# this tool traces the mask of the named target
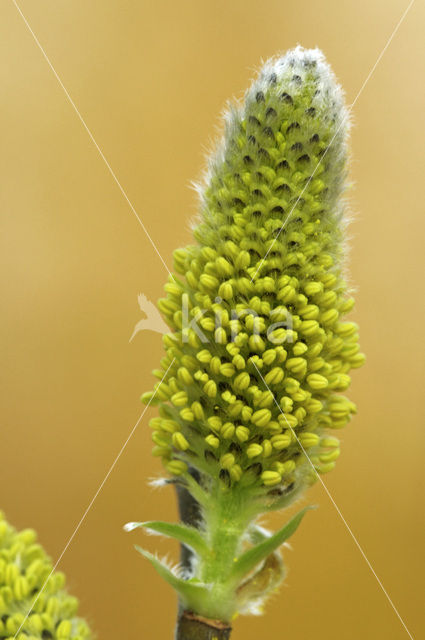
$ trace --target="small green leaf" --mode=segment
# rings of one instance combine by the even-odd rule
[[[248,550],[238,558],[234,565],[231,573],[230,580],[236,583],[240,581],[244,576],[255,568],[257,564],[264,560],[268,556],[272,553],[290,537],[295,532],[307,510],[313,507],[306,507],[297,514],[285,525],[278,531],[272,535]]]
[[[143,528],[163,535],[174,539],[187,546],[200,555],[205,554],[208,550],[206,543],[202,535],[197,529],[181,524],[158,521],[146,521],[148,522],[129,523],[123,527],[127,530],[132,530],[136,528]]]
[[[152,554],[137,545],[135,545],[136,550],[143,556],[150,561],[160,576],[166,580],[177,592],[183,601],[185,606],[189,604],[193,606],[202,601],[208,596],[209,589],[204,583],[198,582],[193,582],[189,580],[185,580],[177,577],[171,570]]]

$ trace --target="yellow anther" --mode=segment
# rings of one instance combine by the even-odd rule
[[[288,474],[295,470],[296,466],[295,462],[293,460],[289,460],[283,463],[282,473],[284,474]]]
[[[329,384],[330,388],[339,391],[344,391],[349,387],[351,380],[349,376],[340,372],[339,374],[332,374],[329,379]]]
[[[320,438],[317,434],[308,432],[303,432],[298,436],[299,440],[303,447],[307,447],[307,448],[311,447],[316,446],[320,443]]]
[[[203,273],[200,277],[200,282],[206,289],[213,290],[218,288],[219,284],[219,280],[215,277],[211,275]],[[195,286],[196,287],[197,286],[197,282]]]
[[[320,473],[326,473],[334,469],[335,467],[335,462],[328,462],[330,463],[325,463],[317,465],[317,469],[319,472]]]
[[[285,428],[291,427],[289,428],[294,428],[298,425],[298,421],[294,414],[288,413],[283,413],[277,415],[278,419],[278,420],[282,428],[287,429]]]
[[[259,353],[263,352],[265,348],[265,344],[263,340],[260,335],[256,334],[255,335],[251,335],[249,338],[249,345],[250,349]]]
[[[269,390],[265,390],[267,391],[261,392],[256,396],[255,401],[255,406],[262,408],[269,407],[273,405],[275,401],[275,399],[273,393]]]
[[[263,457],[265,458],[269,457],[272,453],[272,445],[270,440],[266,439],[262,442],[263,453]]]
[[[324,453],[320,453],[319,458],[320,462],[327,463],[335,461],[339,456],[340,454],[340,450],[336,448],[331,451]]]
[[[352,368],[358,368],[362,366],[365,362],[366,358],[364,353],[359,353],[350,358],[350,364]]]
[[[180,410],[179,414],[182,418],[184,420],[188,422],[193,422],[195,418],[193,412],[187,407],[186,407],[181,410]]]
[[[348,337],[353,335],[353,334],[357,333],[358,329],[358,325],[356,323],[352,322],[341,322],[336,325],[335,330],[337,334],[344,337]]]
[[[201,362],[206,364],[210,362],[212,358],[212,354],[206,349],[202,350],[196,354],[196,358]]]
[[[168,447],[168,443],[166,437],[162,434],[159,432],[153,432],[152,435],[152,441],[157,445],[160,447]]]
[[[275,360],[277,356],[277,353],[275,349],[267,349],[262,355],[263,362],[267,365],[268,365],[272,364]]]
[[[161,457],[165,458],[171,452],[171,448],[168,446],[156,446],[152,448],[152,455],[156,457]]]
[[[192,403],[191,408],[194,415],[197,420],[203,420],[205,417],[203,408],[200,402],[196,401]]]
[[[334,324],[338,319],[339,315],[338,311],[334,308],[331,308],[326,311],[322,314],[320,319],[322,324],[326,326],[329,326]]]
[[[220,369],[219,370],[221,374],[222,375],[226,377],[230,377],[234,374],[235,370],[233,365],[229,362],[227,362],[220,365]]]
[[[229,473],[233,481],[238,482],[242,476],[243,472],[241,467],[237,464],[235,464],[229,469]]]
[[[231,439],[233,436],[235,432],[235,427],[232,423],[228,422],[227,422],[221,427],[220,434],[221,436],[226,439]]]
[[[248,428],[244,426],[240,425],[240,426],[236,427],[236,436],[240,443],[241,442],[245,442],[249,439],[250,435],[250,432]]]
[[[304,358],[298,357],[287,359],[286,363],[286,367],[292,372],[299,375],[305,375],[307,368],[307,362]]]
[[[288,396],[283,396],[280,400],[280,406],[282,409],[284,413],[288,413],[292,411],[293,405],[293,399]]]
[[[172,442],[175,447],[179,450],[184,451],[188,449],[190,445],[184,435],[180,432],[175,432],[172,436]]]
[[[219,327],[215,330],[214,335],[214,339],[217,344],[226,344],[227,342],[227,336],[226,331],[223,327]]]
[[[235,260],[235,265],[238,270],[242,270],[247,268],[250,264],[250,256],[248,252],[246,251],[239,251],[237,256]]]
[[[309,385],[312,389],[318,390],[326,388],[329,384],[329,383],[328,379],[321,375],[316,373],[314,373],[307,376],[307,381]]]
[[[312,398],[306,403],[305,407],[307,411],[309,414],[313,414],[317,413],[321,411],[323,407],[323,403],[317,399],[313,398]]]
[[[222,399],[226,402],[230,404],[234,403],[236,400],[236,396],[233,394],[228,390],[225,390],[221,395]]]
[[[310,336],[316,335],[319,332],[320,328],[319,323],[315,320],[303,320],[300,325],[299,330],[303,335]]]
[[[326,363],[324,359],[325,358],[317,357],[313,359],[312,359],[309,364],[309,371],[313,373],[322,369],[326,366]]]
[[[280,451],[288,447],[291,443],[291,436],[290,432],[286,432],[288,433],[284,433],[272,436],[271,441],[273,448],[277,450],[278,451]]]
[[[159,424],[159,428],[164,431],[172,434],[180,429],[180,427],[178,423],[170,419],[168,419],[158,418]]]
[[[215,375],[218,375],[220,371],[221,364],[221,360],[218,356],[214,356],[211,360],[209,364],[210,371]]]
[[[275,367],[269,371],[264,377],[264,379],[267,385],[274,385],[278,384],[282,381],[284,377],[284,373],[281,367]]]
[[[278,484],[282,481],[281,475],[279,472],[275,471],[267,470],[269,471],[265,471],[261,474],[261,478],[265,486],[273,486]]]
[[[217,388],[216,383],[212,380],[208,380],[208,382],[204,385],[203,389],[205,393],[206,393],[208,397],[213,398],[216,396],[217,392]]]
[[[317,319],[320,313],[320,308],[316,305],[310,304],[308,304],[298,310],[301,317],[305,320],[310,320]]]
[[[257,426],[260,427],[264,427],[267,425],[271,418],[271,414],[270,410],[266,409],[261,409],[261,410],[254,412],[251,418],[251,422]]]
[[[307,283],[306,283],[304,287],[304,290],[307,295],[308,296],[312,296],[317,294],[323,291],[323,283],[319,282],[312,281]]]
[[[186,392],[182,391],[179,392],[174,394],[173,394],[171,398],[171,402],[176,406],[182,406],[186,405],[188,401],[188,397]]]
[[[346,298],[348,299],[344,300],[340,306],[340,312],[345,314],[346,313],[350,312],[353,308],[355,303],[354,298]]]
[[[220,463],[222,468],[226,469],[230,469],[233,465],[235,463],[235,459],[234,455],[230,453],[225,453],[220,459]]]
[[[305,417],[306,417],[307,413],[304,407],[298,407],[294,412],[294,416],[297,418],[298,422],[298,424],[301,424]]]
[[[246,454],[248,458],[253,458],[258,456],[263,452],[263,448],[260,444],[256,443],[253,443],[248,446],[246,450]]]
[[[206,441],[208,445],[215,449],[219,448],[220,442],[219,438],[218,438],[212,434],[209,434],[209,435],[205,437],[205,441]]]
[[[180,475],[184,474],[187,470],[187,465],[185,462],[178,460],[172,460],[167,463],[166,467],[169,472],[175,475]]]
[[[252,416],[253,410],[251,407],[244,405],[241,410],[241,415],[242,419],[244,422],[248,422]]]
[[[236,376],[233,383],[236,390],[242,391],[246,389],[250,386],[250,375],[246,372],[242,372]]]
[[[325,436],[320,439],[320,446],[324,448],[339,448],[340,444],[340,442],[338,438],[331,436]]]
[[[238,354],[233,357],[232,362],[237,369],[240,370],[245,368],[245,361],[243,357],[239,354]]]
[[[234,294],[232,284],[229,282],[225,282],[220,285],[218,292],[218,295],[224,300],[230,300],[233,298]]]
[[[231,264],[224,258],[220,256],[221,257],[218,257],[215,263],[218,273],[221,275],[228,277],[232,275],[234,270]]]
[[[59,640],[66,640],[71,637],[72,625],[71,621],[69,620],[62,620],[58,626],[56,630],[56,635],[58,639]]]
[[[276,345],[280,345],[286,341],[288,336],[288,332],[285,328],[280,327],[266,333],[269,340],[269,341]]]
[[[293,352],[295,356],[300,356],[304,354],[308,349],[307,345],[305,343],[301,342],[297,342],[294,346],[293,348]]]
[[[278,292],[277,297],[278,300],[285,303],[290,303],[295,297],[296,293],[295,289],[291,286],[290,285],[286,285]]]
[[[219,432],[220,431],[222,426],[222,422],[219,416],[211,416],[207,421],[211,429],[217,432]]]

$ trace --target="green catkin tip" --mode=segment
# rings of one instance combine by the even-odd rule
[[[287,492],[307,488],[318,475],[332,469],[340,452],[338,440],[328,432],[345,426],[355,412],[355,405],[342,394],[350,384],[349,370],[361,366],[365,360],[358,347],[358,326],[344,318],[354,305],[345,278],[344,259],[348,121],[342,91],[320,51],[298,48],[265,63],[241,102],[227,112],[223,138],[209,162],[203,183],[198,186],[201,210],[194,230],[195,244],[175,251],[176,283],[168,282],[160,306],[171,331],[163,340],[168,355],[155,374],[160,380],[170,366],[165,380],[156,384],[153,402],[160,404],[159,415],[153,425],[154,454],[162,457],[166,469],[187,485],[201,503],[206,531],[218,522],[209,512],[219,513],[221,501],[228,500],[226,516],[237,521],[248,507],[257,511],[250,518],[283,504]],[[198,612],[211,617],[230,616],[244,608],[234,592],[227,593],[226,614],[214,608],[214,597],[210,594],[207,606],[196,605]],[[210,569],[200,561],[194,578],[211,582]],[[199,481],[195,484],[188,468],[196,470]],[[233,496],[240,509],[231,515]],[[152,392],[143,395],[144,402],[152,402]]]
[[[51,638],[55,640],[91,640],[93,636],[87,624],[77,616],[78,601],[66,592],[64,574],[57,572],[51,574],[52,566],[51,561],[37,541],[35,532],[31,530],[17,531],[9,525],[0,511],[0,637],[12,640],[19,630],[18,638],[29,638],[33,640]],[[36,599],[30,615],[27,615]]]

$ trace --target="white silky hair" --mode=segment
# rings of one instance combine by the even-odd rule
[[[201,212],[207,215],[205,197],[205,193],[213,176],[224,162],[228,142],[236,131],[239,123],[244,119],[245,111],[256,99],[257,94],[270,88],[270,78],[275,77],[278,85],[282,86],[289,85],[293,76],[298,76],[303,81],[314,68],[316,91],[311,104],[323,117],[334,121],[335,132],[332,144],[339,150],[336,161],[347,155],[346,144],[351,123],[349,111],[345,108],[344,93],[323,53],[319,48],[307,49],[299,45],[284,54],[274,56],[263,63],[257,72],[257,76],[241,99],[228,101],[222,113],[220,131],[218,142],[213,143],[206,159],[206,166],[199,180],[191,182],[191,186],[198,195],[200,209],[190,222],[190,227],[193,232],[201,220]],[[346,207],[342,206],[332,213],[337,217],[345,217]],[[343,183],[346,176],[341,175]],[[341,190],[341,184],[336,186]]]

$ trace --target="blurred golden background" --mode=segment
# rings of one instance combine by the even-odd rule
[[[0,506],[17,527],[33,526],[53,559],[57,559],[142,411],[139,396],[152,385],[151,371],[162,356],[161,335],[144,331],[128,343],[135,324],[142,317],[136,300],[139,291],[155,302],[161,295],[167,273],[11,0],[0,4],[0,93],[2,259],[2,325]],[[190,242],[189,221],[198,207],[190,181],[199,177],[226,99],[242,95],[261,60],[299,44],[322,47],[352,103],[407,6],[407,1],[325,0],[321,2],[161,0],[20,1],[21,9],[169,267],[173,248]],[[423,208],[424,4],[414,3],[353,108],[352,175],[351,276],[358,290],[354,319],[359,322],[368,364],[355,374],[350,396],[358,403],[359,413],[343,434],[343,452],[335,471],[323,479],[413,637],[420,638],[425,566],[423,560],[424,421],[423,286],[425,217]],[[174,519],[177,515],[172,489],[152,490],[146,480],[160,474],[160,463],[150,455],[149,409],[132,437],[60,563],[99,639],[130,638],[171,639],[175,615],[175,595],[133,549],[134,541],[177,558],[177,546],[121,530],[127,520]],[[321,507],[307,518],[293,539],[293,551],[284,553],[290,570],[286,585],[267,607],[267,617],[237,620],[233,640],[407,638],[407,633],[320,484],[305,499]],[[279,513],[269,523],[283,523],[285,516]]]

